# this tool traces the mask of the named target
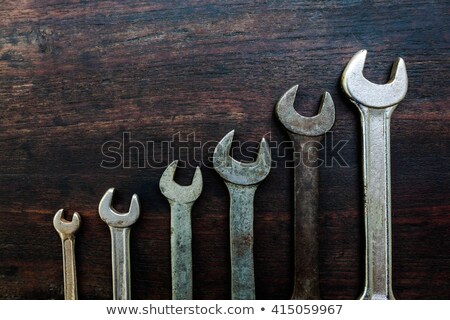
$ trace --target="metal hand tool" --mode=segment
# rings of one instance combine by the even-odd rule
[[[174,181],[174,176],[177,166],[178,161],[173,161],[165,170],[160,180],[160,189],[163,195],[168,199],[171,209],[171,257],[172,279],[172,299],[177,300],[185,299],[192,300],[192,244],[191,210],[195,201],[201,194],[203,185],[201,172],[199,167],[197,167],[191,185],[187,186],[182,186]]]
[[[65,300],[76,300],[78,299],[76,271],[75,252],[75,235],[80,226],[81,220],[79,213],[75,212],[73,215],[72,221],[67,221],[63,216],[64,209],[59,209],[55,215],[53,220],[53,224],[60,237],[62,242],[64,286],[64,294]]]
[[[215,149],[213,157],[214,168],[224,180],[230,195],[230,237],[231,255],[232,299],[255,299],[254,267],[253,254],[253,236],[254,194],[259,184],[269,173],[271,166],[271,159],[270,150],[265,139],[261,140],[258,156],[255,162],[251,163],[241,163],[232,158],[229,154],[234,133],[234,129],[226,135],[218,144]]]
[[[399,57],[392,67],[390,79],[385,85],[374,84],[365,79],[362,72],[364,67],[367,51],[361,50],[353,56],[343,72],[341,82],[343,90],[350,99],[359,109],[361,116],[363,140],[363,160],[365,231],[365,287],[360,299],[369,300],[381,299],[382,300],[395,299],[392,291],[391,256],[391,197],[390,174],[390,119],[397,105],[406,95],[408,84],[406,68],[404,60]]]
[[[128,213],[121,214],[111,206],[114,188],[109,188],[101,200],[98,207],[99,214],[102,220],[108,224],[111,233],[112,249],[112,264],[113,286],[113,296],[114,300],[131,300],[131,290],[130,249],[129,245],[130,231],[130,226],[136,222],[140,214],[140,207],[137,194],[133,194]]]
[[[319,218],[319,197],[318,146],[321,142],[325,133],[333,126],[335,119],[335,108],[330,94],[326,91],[323,96],[319,112],[315,117],[305,117],[297,113],[294,108],[294,102],[298,86],[296,85],[287,91],[279,100],[276,107],[276,113],[280,121],[284,126],[294,145],[295,171],[294,181],[295,203],[294,227],[295,245],[295,261],[294,288],[291,299],[320,299],[319,276],[319,264],[318,260],[319,248],[318,232]]]

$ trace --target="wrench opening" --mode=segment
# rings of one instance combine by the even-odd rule
[[[250,185],[258,183],[264,179],[269,174],[271,162],[270,150],[265,138],[262,138],[260,144],[256,161],[251,163],[244,163],[236,160],[230,156],[231,145],[234,134],[234,129],[225,135],[215,148],[213,156],[213,164],[215,169],[222,178],[232,183],[243,185]]]
[[[81,222],[81,218],[78,212],[74,212],[72,219],[72,221],[69,221],[64,218],[64,209],[59,209],[61,210],[58,210],[53,219],[53,223],[54,227],[60,235],[62,234],[67,235],[71,235],[76,233],[80,226]]]
[[[390,78],[386,84],[376,84],[371,82],[364,77],[363,71],[367,54],[367,50],[360,50],[350,60],[344,70],[342,75],[341,84],[344,92],[354,103],[363,105],[367,107],[376,108],[385,108],[396,105],[405,97],[408,87],[408,78],[405,63],[402,58],[398,58],[394,63],[391,70]]]
[[[306,117],[299,114],[294,108],[294,103],[298,87],[298,85],[295,85],[286,92],[279,100],[276,106],[276,115],[285,128],[290,132],[296,134],[308,136],[319,136],[329,131],[334,124],[335,118],[335,109],[333,101],[330,94],[326,91],[323,95],[317,115],[310,117]]]
[[[174,177],[178,162],[178,160],[175,160],[168,166],[162,175],[160,179],[160,189],[163,195],[170,200],[175,201],[181,203],[187,203],[194,202],[200,195],[202,191],[203,183],[201,171],[199,167],[196,168],[192,181],[191,185],[187,186],[183,186],[174,181]]]
[[[112,199],[114,192],[114,188],[111,188],[106,191],[99,204],[98,209],[101,219],[105,222],[110,226],[118,228],[124,228],[128,227],[136,222],[139,217],[140,206],[137,194],[133,194],[128,212],[124,214],[120,213],[112,207]]]

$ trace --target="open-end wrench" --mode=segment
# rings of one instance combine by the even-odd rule
[[[81,219],[79,213],[75,212],[72,219],[70,222],[63,218],[64,209],[59,209],[55,215],[53,220],[53,224],[61,239],[62,243],[63,260],[64,292],[65,300],[78,300],[76,269],[75,252],[75,234],[80,227]]]
[[[215,149],[213,157],[213,162],[214,168],[225,181],[227,187],[230,195],[230,238],[231,260],[231,281],[232,299],[255,299],[254,265],[253,254],[253,227],[254,205],[254,194],[259,184],[269,173],[271,166],[271,158],[269,146],[264,138],[261,140],[257,160],[252,163],[246,163],[238,162],[229,155],[234,133],[234,129],[226,135],[218,144]]]
[[[177,300],[192,300],[192,241],[191,210],[195,201],[201,194],[203,185],[201,172],[199,167],[197,167],[191,185],[187,186],[182,186],[174,181],[174,176],[177,166],[178,160],[171,163],[166,169],[160,179],[160,189],[163,195],[167,198],[171,208],[171,258],[172,280],[172,299]]]
[[[364,290],[360,298],[366,300],[382,300],[395,299],[392,291],[391,240],[391,202],[390,167],[390,119],[398,103],[405,97],[408,86],[406,67],[403,59],[398,58],[392,67],[390,79],[386,84],[380,85],[369,82],[362,74],[367,54],[367,50],[361,50],[354,55],[347,65],[342,75],[341,84],[345,93],[358,108],[360,112],[362,125],[363,147],[364,206],[365,222],[365,283]]]
[[[113,286],[113,296],[114,300],[131,300],[131,291],[130,248],[129,244],[130,232],[130,226],[136,222],[140,214],[140,207],[137,194],[133,194],[128,213],[122,214],[111,207],[114,188],[111,188],[106,191],[99,204],[98,209],[101,219],[108,224],[111,233],[112,249],[112,264]]]
[[[319,215],[318,211],[319,203],[319,196],[318,147],[325,133],[333,126],[335,119],[335,108],[330,94],[326,91],[323,96],[318,115],[311,117],[305,117],[297,113],[294,108],[294,102],[298,86],[296,85],[287,91],[279,100],[276,107],[276,115],[285,128],[294,145],[295,173],[294,177],[295,209],[294,221],[295,251],[295,262],[294,287],[291,299],[320,299],[319,274],[319,244],[318,235]]]

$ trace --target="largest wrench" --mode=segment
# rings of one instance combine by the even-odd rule
[[[382,300],[395,299],[392,291],[391,254],[391,197],[390,174],[390,122],[391,116],[397,105],[406,95],[408,84],[406,68],[403,59],[398,58],[392,67],[390,79],[386,84],[380,85],[369,82],[362,74],[367,53],[367,50],[361,50],[352,57],[342,74],[341,83],[343,90],[350,99],[358,108],[361,115],[363,139],[363,171],[365,198],[364,204],[365,218],[365,245],[366,249],[365,262],[365,287],[360,299],[369,300],[381,299]]]

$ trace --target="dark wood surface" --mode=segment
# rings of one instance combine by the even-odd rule
[[[449,90],[449,6],[447,1],[149,1],[1,0],[0,13],[0,299],[61,299],[63,295],[61,244],[51,220],[58,208],[79,212],[83,220],[76,247],[80,299],[108,299],[112,297],[109,230],[97,214],[97,204],[108,187],[117,187],[117,209],[126,210],[133,192],[140,195],[142,215],[131,232],[132,290],[133,299],[171,299],[169,205],[157,187],[164,166],[174,159],[161,151],[160,141],[169,141],[178,131],[182,141],[191,133],[202,143],[217,141],[234,128],[236,141],[259,141],[264,135],[276,144],[289,139],[273,114],[276,101],[290,86],[299,83],[298,110],[308,116],[315,114],[322,92],[330,91],[336,106],[336,119],[332,141],[348,140],[341,153],[348,166],[335,165],[320,168],[320,268],[323,299],[355,299],[363,288],[363,247],[360,116],[340,90],[339,79],[346,62],[361,48],[369,51],[365,74],[371,81],[385,83],[396,56],[405,58],[409,79],[409,93],[393,114],[391,138],[393,234],[393,288],[398,299],[450,299],[450,293]],[[289,299],[293,284],[293,170],[284,167],[286,157],[275,152],[272,159],[277,166],[257,190],[255,208],[255,256],[256,294],[258,299]],[[207,159],[212,154],[194,155],[181,148],[180,159],[201,162],[205,189],[193,208],[194,299],[229,299],[230,283],[227,189]],[[155,158],[164,161],[158,168],[138,168],[137,152],[133,151],[131,161],[116,169],[101,168],[103,144],[110,140],[120,141],[127,131],[135,141],[155,141]],[[178,169],[177,182],[189,183],[194,169]],[[194,142],[174,142],[175,148],[196,146]]]

